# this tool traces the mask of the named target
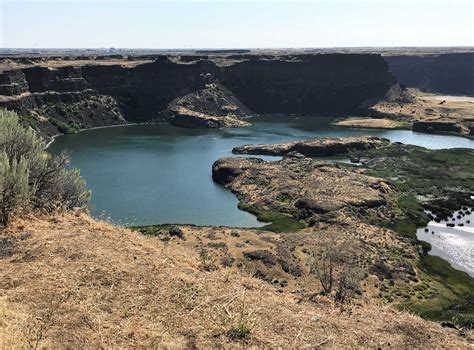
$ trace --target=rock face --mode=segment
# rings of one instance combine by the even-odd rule
[[[391,71],[396,77],[399,82],[410,87],[415,87],[428,92],[434,92],[450,94],[455,94],[474,95],[474,53],[456,53],[454,54],[428,55],[421,56],[419,55],[405,55],[385,57]]]
[[[430,133],[441,132],[446,132],[461,133],[462,129],[461,125],[453,121],[419,121],[413,123],[412,130],[418,132]]]
[[[396,81],[394,77],[388,72],[387,64],[382,58],[375,55],[355,54],[323,54],[311,55],[284,56],[277,59],[271,58],[247,58],[241,62],[223,68],[221,72],[220,81],[229,89],[246,105],[253,111],[260,114],[290,113],[311,115],[315,113],[324,114],[340,115],[357,111],[361,103],[368,100],[381,99]]]
[[[259,210],[286,213],[300,219],[308,219],[316,215],[345,210],[367,210],[383,206],[388,203],[388,197],[392,190],[390,186],[381,179],[367,176],[358,172],[340,168],[334,164],[314,160],[307,158],[285,158],[279,161],[265,161],[254,158],[224,158],[215,162],[212,169],[213,180],[227,186],[246,204]]]
[[[55,109],[54,99],[64,103],[68,113],[63,117],[55,116],[61,123],[70,124],[68,107],[72,95],[76,103],[92,95],[98,97],[110,97],[118,108],[119,119],[107,113],[98,115],[92,110],[80,112],[81,116],[118,123],[123,120],[127,122],[141,122],[169,119],[169,105],[178,99],[207,89],[209,75],[213,77],[213,82],[225,87],[241,105],[256,113],[343,114],[356,112],[360,104],[368,100],[376,100],[384,96],[395,80],[382,56],[374,54],[319,54],[315,55],[267,56],[238,55],[216,58],[204,56],[188,57],[184,60],[171,56],[156,56],[153,62],[132,64],[105,64],[99,61],[86,61],[79,65],[68,65],[64,61],[60,67],[57,61],[54,66],[32,66],[0,73],[0,106],[17,111],[34,127],[42,131],[48,130],[54,125],[49,120],[49,109]],[[190,110],[207,115],[216,116],[208,113],[190,108]],[[79,127],[95,126],[83,122]],[[225,117],[236,111],[229,110]]]
[[[292,152],[296,152],[308,157],[313,156],[328,156],[338,154],[344,154],[352,150],[366,150],[383,146],[389,144],[389,140],[383,138],[366,136],[360,137],[336,138],[324,138],[278,144],[244,145],[233,149],[232,152],[236,154],[246,154],[263,155],[282,156]]]

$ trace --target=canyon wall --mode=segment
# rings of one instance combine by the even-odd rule
[[[395,76],[399,82],[409,87],[415,87],[427,92],[463,95],[470,95],[474,96],[474,53],[455,53],[451,54],[431,55],[419,56],[421,55],[412,55],[388,56],[384,57],[388,64],[390,70]]]
[[[357,112],[360,104],[381,99],[396,81],[382,57],[374,54],[319,54],[315,55],[264,56],[246,55],[237,55],[222,57],[197,56],[193,57],[159,56],[152,62],[133,65],[88,63],[75,66],[66,62],[61,66],[34,66],[0,72],[0,106],[17,111],[28,124],[48,135],[67,130],[131,122],[140,122],[169,119],[168,106],[174,99],[205,88],[210,79],[226,88],[253,113],[320,114],[343,115]]]
[[[386,62],[378,55],[349,54],[331,54],[329,55],[304,55],[282,58],[278,60],[266,59],[252,59],[241,62],[222,69],[221,82],[232,91],[246,105],[255,112],[263,114],[267,113],[304,114],[333,114],[343,115],[357,112],[359,106],[365,101],[382,99],[389,89],[396,81],[388,71]]]

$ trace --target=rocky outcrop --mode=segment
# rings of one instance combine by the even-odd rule
[[[28,92],[28,83],[26,82],[25,75],[22,71],[7,71],[0,75],[0,95],[9,96],[19,95]]]
[[[121,64],[87,61],[67,63],[55,60],[49,67],[47,61],[25,68],[4,71],[0,75],[0,106],[17,111],[25,118],[39,120],[33,111],[43,120],[48,120],[49,116],[45,108],[44,100],[58,98],[65,103],[70,103],[62,96],[70,96],[73,92],[75,97],[86,96],[107,96],[113,99],[117,104],[121,118],[127,122],[141,122],[170,119],[169,106],[175,101],[191,94],[201,95],[200,91],[205,91],[209,83],[209,77],[232,96],[231,100],[234,105],[216,104],[223,108],[231,107],[217,115],[199,109],[187,108],[192,111],[215,117],[225,116],[234,118],[242,112],[247,115],[251,111],[255,113],[336,114],[355,113],[363,101],[379,99],[384,96],[395,80],[382,57],[374,54],[332,54],[277,56],[256,56],[243,54],[219,57],[195,56],[184,60],[173,56],[156,56],[154,62],[136,63],[124,59]],[[48,122],[38,124],[42,130],[47,129]],[[67,114],[63,122],[69,123]],[[224,121],[223,125],[234,123]],[[186,124],[191,119],[187,115]],[[215,125],[211,122],[203,124]]]
[[[386,56],[385,58],[391,71],[400,83],[410,87],[415,87],[428,92],[435,92],[449,94],[474,95],[474,53],[459,53],[435,55],[408,55]]]
[[[178,98],[171,102],[168,108],[172,124],[184,127],[201,128],[247,127],[251,124],[240,119],[250,116],[251,111],[239,101],[231,92],[221,85],[214,82],[211,74],[204,76],[208,83],[205,88]]]
[[[213,116],[201,113],[184,108],[180,108],[173,111],[173,116],[170,122],[174,125],[182,127],[195,128],[216,128],[239,127],[247,127],[251,125],[250,123],[241,120],[236,117],[230,116]]]
[[[381,207],[387,204],[392,189],[387,183],[380,179],[364,175],[358,172],[340,168],[334,164],[313,160],[309,158],[294,158],[290,157],[279,161],[265,161],[254,158],[224,158],[215,162],[212,169],[212,175],[214,180],[231,188],[243,203],[258,210],[291,214],[296,218],[310,221],[316,215],[339,212],[351,208],[361,208],[365,211]]]
[[[461,125],[454,121],[418,121],[413,123],[412,130],[418,132],[431,133],[442,132],[446,132],[461,133],[462,129]]]
[[[236,154],[270,155],[275,156],[282,156],[294,152],[310,157],[313,156],[328,156],[338,154],[344,154],[350,151],[365,150],[384,146],[389,144],[389,140],[383,138],[367,136],[359,137],[335,138],[323,138],[278,144],[245,145],[234,148],[232,152]]]

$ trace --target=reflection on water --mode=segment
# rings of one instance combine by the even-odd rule
[[[467,210],[462,210],[454,213],[454,215],[445,221],[443,220],[439,222],[431,221],[426,228],[421,228],[417,230],[417,239],[425,241],[431,244],[432,248],[429,254],[437,256],[442,258],[449,262],[453,267],[466,272],[474,277],[474,216],[472,212],[472,208],[467,208]]]
[[[433,148],[474,147],[474,141],[458,137],[420,134],[404,130],[368,130],[337,128],[330,125],[334,118],[312,117],[261,116],[252,118],[253,126],[249,128],[215,130],[179,128],[166,124],[128,126],[90,130],[71,135],[59,136],[50,147],[50,152],[57,153],[66,148],[73,152],[72,160],[73,166],[79,167],[93,193],[92,202],[92,215],[110,217],[113,222],[127,224],[184,223],[204,225],[220,225],[249,227],[261,225],[253,215],[238,210],[236,197],[228,190],[212,181],[211,168],[214,161],[222,157],[230,156],[233,147],[251,143],[278,143],[304,139],[335,136],[370,135],[385,137],[391,140]]]

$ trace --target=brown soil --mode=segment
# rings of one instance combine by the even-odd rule
[[[222,239],[230,246],[238,242],[235,232],[232,240],[228,239],[231,234],[230,229],[184,228],[183,239],[175,237],[166,243],[156,237],[148,237],[105,223],[95,221],[82,214],[68,214],[14,222],[8,231],[1,232],[2,242],[8,242],[9,249],[2,250],[0,261],[0,347],[5,348],[224,348],[427,348],[469,348],[469,338],[460,338],[454,330],[443,328],[437,324],[360,299],[343,312],[326,298],[317,297],[312,300],[301,298],[301,292],[293,287],[282,288],[249,276],[241,266],[224,267],[220,262],[211,269],[194,244],[213,233],[216,237],[207,238],[215,243]],[[229,330],[240,320],[251,328],[249,338],[240,340],[229,337]],[[271,233],[261,233],[253,248],[266,244]],[[240,229],[241,240],[258,238],[255,233]]]

